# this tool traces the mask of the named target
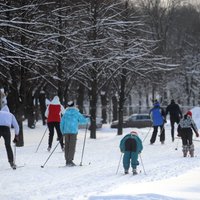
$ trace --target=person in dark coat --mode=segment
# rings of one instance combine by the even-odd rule
[[[160,135],[160,140],[161,144],[164,144],[165,138],[165,131],[164,124],[166,121],[165,116],[165,112],[163,108],[161,108],[159,102],[156,100],[155,99],[154,106],[150,111],[150,115],[153,122],[153,131],[152,136],[150,140],[150,144],[153,144],[155,142],[157,135],[158,131],[158,127],[160,127],[161,134]]]
[[[175,103],[174,99],[172,99],[170,104],[167,106],[166,111],[166,117],[168,113],[170,116],[171,132],[172,141],[174,141],[174,127],[175,123],[179,124],[180,120],[182,117],[182,113],[178,104]]]
[[[141,140],[138,136],[137,132],[133,131],[129,134],[128,133],[125,137],[124,136],[120,142],[120,149],[123,154],[124,152],[123,161],[123,165],[125,173],[125,174],[129,174],[128,173],[130,166],[130,162],[133,171],[133,175],[137,174],[137,170],[136,169],[139,164],[138,159],[138,155],[143,149],[142,141]]]
[[[192,112],[190,111],[188,111],[180,121],[180,122],[178,126],[178,136],[180,136],[182,140],[183,150],[182,148],[183,153],[183,157],[186,157],[188,152],[189,152],[190,156],[193,157],[194,157],[194,151],[193,136],[193,130],[198,138],[199,136],[199,135],[197,127],[193,119],[192,118]]]

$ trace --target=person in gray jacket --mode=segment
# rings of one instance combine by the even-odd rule
[[[12,113],[11,114],[7,105],[6,105],[1,109],[0,114],[0,137],[3,137],[5,142],[5,146],[7,153],[8,161],[13,169],[16,169],[16,164],[15,166],[13,152],[11,146],[11,135],[10,128],[13,126],[15,130],[15,137],[13,141],[15,144],[18,140],[19,130],[19,126],[15,117]]]

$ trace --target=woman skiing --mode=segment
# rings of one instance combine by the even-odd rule
[[[47,123],[49,131],[48,147],[47,150],[50,151],[52,146],[53,139],[54,133],[54,128],[56,129],[58,140],[60,141],[61,149],[64,150],[64,147],[62,134],[60,130],[60,127],[61,115],[64,114],[65,110],[63,106],[61,104],[58,96],[55,96],[48,106],[45,112],[45,115],[47,119]]]

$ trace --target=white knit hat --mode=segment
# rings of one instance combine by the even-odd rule
[[[66,104],[70,107],[74,106],[74,102],[72,101],[70,101]]]
[[[138,135],[137,132],[133,131],[132,131],[129,133],[137,136]]]

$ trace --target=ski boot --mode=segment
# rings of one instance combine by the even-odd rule
[[[66,166],[69,166],[72,167],[77,165],[72,161],[67,161],[66,164]]]
[[[133,175],[137,175],[138,174],[136,169],[133,169]]]
[[[183,145],[182,149],[183,148],[182,150],[183,152],[183,157],[187,157],[188,150],[188,146],[187,145]]]
[[[48,147],[47,150],[48,151],[50,152],[51,148],[52,147]]]
[[[194,144],[188,146],[190,156],[193,157],[194,157]]]
[[[16,170],[16,166],[14,162],[10,162],[10,165],[13,170]]]
[[[124,174],[125,172],[125,175],[129,173],[128,170],[125,170]]]

